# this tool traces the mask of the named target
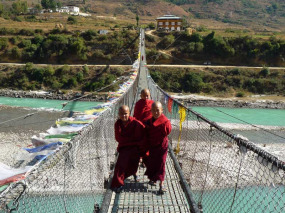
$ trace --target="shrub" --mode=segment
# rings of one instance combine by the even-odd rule
[[[260,76],[267,77],[270,73],[270,71],[268,67],[264,67],[259,73]]]
[[[34,67],[34,64],[30,62],[26,63],[24,70],[27,72],[25,73],[27,73],[31,72]]]
[[[14,29],[10,29],[3,27],[5,28],[0,28],[0,35],[5,35],[14,34],[15,32],[15,30]]]
[[[77,86],[78,84],[78,83],[75,77],[70,77],[72,78],[68,79],[67,85],[66,83],[67,88],[72,88]]]
[[[43,32],[43,30],[41,29],[35,29],[35,33],[40,34],[44,33]]]
[[[55,73],[55,71],[53,67],[52,66],[48,66],[45,70],[47,76],[53,76]]]
[[[51,88],[55,90],[57,90],[61,88],[62,86],[63,85],[56,80],[53,80],[52,83]]]
[[[183,91],[188,92],[195,92],[193,93],[201,92],[201,91],[203,87],[203,81],[200,75],[193,73],[186,73],[183,79],[181,79],[181,84]]]
[[[34,44],[38,44],[37,45],[41,43],[42,43],[43,39],[44,40],[43,36],[39,35],[37,35],[32,39],[32,43]]]
[[[85,75],[86,77],[89,73],[89,67],[85,64],[83,68],[84,77]]]
[[[22,18],[19,16],[15,16],[13,19],[13,20],[18,22],[22,22]]]
[[[77,19],[73,16],[69,16],[67,20],[67,23],[70,24],[76,24],[77,23]]]
[[[70,72],[70,67],[67,65],[65,65],[61,67],[56,70],[56,75],[60,77],[62,77],[66,75],[66,74]]]
[[[30,47],[32,43],[31,44],[31,40],[25,39],[21,41],[18,45],[18,47],[23,48]]]
[[[13,44],[16,45],[18,41],[18,37],[13,37],[8,40]]]
[[[21,29],[18,33],[19,35],[32,36],[35,34],[33,30],[29,29]]]
[[[241,92],[237,92],[236,94],[236,97],[245,97],[245,93],[240,91]]]
[[[0,38],[0,50],[6,49],[8,46],[8,39],[6,38]]]
[[[85,40],[89,41],[93,39],[93,37],[97,36],[97,32],[93,30],[88,30],[85,32],[81,33],[81,35]]]
[[[83,76],[84,78],[83,71],[82,73],[81,71],[77,73],[76,76],[77,81],[81,83],[83,80]]]
[[[22,55],[21,50],[17,47],[13,47],[11,51],[11,55],[13,58],[20,59]]]

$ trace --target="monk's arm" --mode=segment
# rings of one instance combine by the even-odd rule
[[[119,141],[120,139],[120,128],[118,123],[116,122],[114,127],[115,131],[115,138],[117,142],[121,142]]]
[[[169,135],[172,129],[172,127],[170,121],[168,120],[165,124],[165,132],[166,136]]]
[[[139,110],[138,107],[139,109],[138,104],[137,102],[135,105],[133,117],[135,117],[137,119],[139,114]]]

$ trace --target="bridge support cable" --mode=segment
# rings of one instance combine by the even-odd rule
[[[142,65],[141,64],[142,62],[140,56],[141,58],[142,53],[141,52],[142,34],[140,31],[139,54],[139,58],[138,60],[139,64],[137,80],[134,85],[131,89],[133,90],[133,96],[131,97],[129,96],[126,103],[130,108],[131,115],[132,114],[133,114],[135,102],[136,102],[139,96],[140,92],[139,86],[142,78],[141,75],[142,71],[141,69]],[[110,208],[111,210],[112,208],[111,200],[114,199],[114,192],[110,189],[111,185],[111,183],[114,173],[114,167],[117,160],[118,154],[117,152],[116,154],[116,158],[113,163],[113,165],[111,169],[112,171],[110,175],[110,177],[107,181],[106,189],[107,188],[105,195],[104,196],[104,197],[101,208],[100,208],[99,212],[102,213],[110,212]],[[116,117],[116,115],[113,116]]]
[[[106,191],[106,184],[105,180],[109,177],[110,167],[111,163],[115,161],[115,152],[117,144],[114,139],[114,124],[117,117],[119,107],[124,104],[130,104],[134,102],[137,95],[138,78],[137,76],[133,83],[125,93],[112,105],[91,123],[80,131],[70,142],[65,143],[57,150],[35,166],[26,176],[24,180],[11,185],[0,193],[0,213],[12,211],[17,212],[75,212],[90,212],[97,211],[102,205],[103,198]]]
[[[285,163],[273,155],[264,150],[258,145],[244,139],[224,129],[175,99],[164,91],[148,76],[148,84],[153,98],[163,104],[164,112],[171,121],[173,128],[171,135],[172,141],[171,145],[174,150],[180,147],[176,153],[176,157],[184,175],[185,179],[191,190],[193,199],[204,212],[284,212],[285,200]],[[186,110],[187,118],[182,124],[182,128],[180,131],[181,118],[179,112],[182,108]]]
[[[178,174],[180,179],[180,183],[183,189],[189,205],[190,205],[190,207],[191,213],[199,213],[200,211],[197,204],[196,203],[194,199],[190,188],[184,176],[183,172],[175,155],[171,146],[170,144],[169,146],[169,152],[170,156],[174,163],[174,166]]]

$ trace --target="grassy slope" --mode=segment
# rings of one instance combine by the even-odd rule
[[[195,27],[203,25],[210,29],[233,28],[249,28],[258,31],[268,31],[285,32],[285,2],[281,0],[220,0],[220,4],[210,1],[206,4],[204,0],[188,0],[189,3],[182,5],[175,5],[169,2],[174,0],[130,0],[126,1],[120,0],[85,0],[85,4],[76,4],[82,9],[80,10],[89,12],[94,16],[102,16],[111,17],[116,16],[118,20],[122,19],[129,22],[135,23],[135,16],[137,12],[140,17],[140,22],[143,23],[155,22],[156,17],[166,14],[174,14],[186,18],[191,26]],[[29,7],[39,2],[36,0],[27,0]],[[272,3],[276,3],[277,7],[277,11],[271,11]],[[7,5],[11,5],[12,1],[4,0],[0,3]],[[66,0],[62,0],[63,4],[70,2]]]

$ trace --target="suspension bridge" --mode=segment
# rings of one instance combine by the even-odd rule
[[[141,30],[139,47],[138,74],[126,91],[112,104],[93,121],[85,127],[69,141],[65,143],[26,173],[25,178],[11,184],[0,193],[0,212],[69,212],[207,212],[211,213],[216,212],[285,212],[285,164],[276,157],[260,148],[256,144],[237,136],[202,116],[173,98],[158,86],[149,75],[146,64],[145,43],[144,30]],[[162,195],[158,193],[158,186],[151,186],[147,184],[148,180],[144,175],[144,168],[139,168],[138,175],[141,181],[135,182],[131,177],[127,179],[124,187],[120,193],[116,193],[110,190],[110,184],[116,159],[116,144],[114,134],[114,124],[116,120],[119,107],[124,104],[129,106],[133,110],[134,104],[139,98],[141,88],[149,88],[153,100],[159,101],[163,104],[164,112],[171,122],[173,129],[169,137],[170,142],[166,166],[166,172],[165,185],[168,191]]]

